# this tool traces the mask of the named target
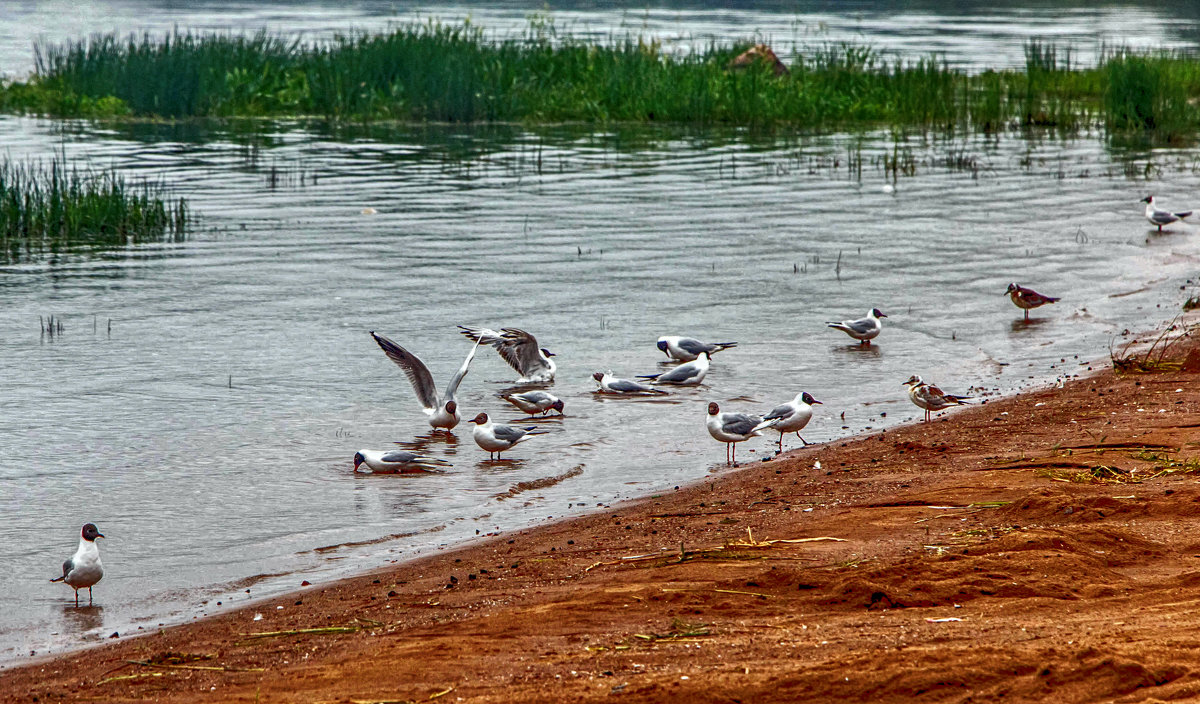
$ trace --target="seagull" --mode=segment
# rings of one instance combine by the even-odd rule
[[[666,372],[649,375],[637,375],[638,379],[649,379],[654,384],[668,384],[684,386],[695,386],[701,383],[708,372],[711,352],[704,351],[693,361],[684,363]]]
[[[1152,224],[1156,225],[1160,233],[1162,230],[1163,226],[1179,221],[1191,215],[1193,211],[1175,212],[1165,211],[1157,208],[1155,202],[1155,197],[1151,194],[1139,201],[1146,203],[1145,214],[1146,219]]]
[[[544,415],[551,410],[557,411],[559,415],[563,415],[564,404],[562,400],[550,393],[539,390],[513,394],[499,394],[499,397],[511,403],[522,411],[532,416],[540,413]]]
[[[661,336],[657,342],[657,347],[671,359],[686,362],[694,361],[702,352],[712,353],[737,346],[738,342],[706,343],[694,338],[675,336]]]
[[[872,339],[879,335],[881,328],[880,318],[888,317],[877,308],[873,308],[865,318],[838,322],[826,322],[827,327],[842,330],[865,346],[869,346]]]
[[[708,405],[708,416],[706,424],[708,431],[713,438],[727,444],[727,464],[736,464],[736,443],[744,441],[750,438],[761,434],[758,426],[762,421],[761,416],[741,413],[721,413],[717,403],[711,401]]]
[[[908,394],[913,403],[925,411],[925,422],[931,422],[931,412],[942,410],[951,406],[965,404],[969,397],[947,394],[937,387],[923,382],[920,376],[914,375],[902,384],[909,387]]]
[[[1006,293],[1011,299],[1016,306],[1024,310],[1024,319],[1029,320],[1029,310],[1046,304],[1058,302],[1061,298],[1046,296],[1014,282],[1009,284]]]
[[[371,335],[389,358],[402,368],[411,383],[432,427],[449,430],[455,427],[461,419],[455,398],[456,391],[466,374],[478,346],[478,341],[467,356],[460,369],[456,372],[447,385],[442,399],[439,401],[431,373],[420,359],[389,339],[372,331]]]
[[[667,394],[668,392],[650,387],[635,381],[614,377],[611,371],[602,372],[596,371],[592,376],[598,383],[600,392],[616,394]]]
[[[63,575],[49,581],[54,582],[64,582],[75,590],[75,606],[79,607],[78,591],[86,587],[89,591],[89,607],[92,603],[92,587],[103,578],[103,569],[97,545],[94,541],[98,538],[104,537],[93,523],[87,523],[82,527],[79,545],[74,555],[63,563]]]
[[[475,328],[459,325],[461,333],[474,341],[492,345],[506,362],[522,375],[517,383],[553,382],[556,366],[551,358],[557,355],[544,348],[539,348],[535,337],[527,332],[514,328],[503,328],[498,332],[485,328]]]
[[[489,459],[495,458],[499,460],[499,453],[535,435],[544,434],[545,431],[538,431],[535,425],[521,428],[507,425],[492,423],[486,413],[481,413],[469,422],[476,424],[473,433],[473,438],[478,446],[489,452]]]
[[[354,471],[358,473],[360,465],[364,464],[375,473],[412,473],[436,471],[436,467],[450,466],[449,462],[439,459],[404,450],[374,450],[362,449],[354,454]]]
[[[767,428],[772,428],[780,433],[779,444],[779,452],[782,452],[783,437],[790,432],[795,432],[804,444],[808,444],[799,433],[808,423],[812,416],[812,405],[823,403],[815,399],[808,392],[802,392],[791,401],[775,408],[767,414],[754,430],[761,430]]]

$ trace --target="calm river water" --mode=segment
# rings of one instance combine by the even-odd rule
[[[0,660],[11,661],[223,609],[261,596],[440,549],[488,533],[505,532],[694,481],[723,468],[724,449],[704,432],[705,403],[760,411],[805,389],[824,402],[804,437],[823,441],[916,418],[899,383],[915,372],[954,390],[1008,391],[1081,371],[1125,329],[1146,329],[1174,317],[1200,258],[1200,242],[1190,224],[1163,235],[1151,232],[1136,200],[1153,190],[1167,206],[1190,207],[1200,181],[1200,151],[1113,151],[1102,138],[909,139],[897,147],[910,155],[916,174],[889,181],[879,163],[897,148],[889,135],[808,136],[655,129],[388,128],[329,130],[318,125],[270,123],[249,132],[193,125],[108,127],[0,117],[0,143],[14,160],[60,155],[168,183],[187,198],[203,226],[185,242],[140,246],[107,253],[50,256],[0,266],[0,378],[5,379],[0,437]],[[469,350],[454,325],[521,326],[560,356],[554,392],[566,401],[566,417],[540,422],[548,431],[492,464],[460,425],[455,442],[421,440],[429,429],[407,381],[367,335],[377,329],[425,359],[440,387]],[[590,373],[608,368],[626,376],[660,370],[655,341],[663,333],[742,343],[717,357],[706,386],[649,402],[595,398]],[[69,588],[47,583],[76,545],[78,526],[96,521],[107,573],[91,610],[71,608]],[[417,477],[353,475],[351,455],[397,441],[452,461],[446,474]],[[481,350],[460,392],[463,409],[514,421],[519,416],[495,396],[517,377],[493,352]],[[208,4],[232,26],[266,21],[315,27],[320,15],[368,27],[374,4],[308,5],[309,14],[255,14],[228,3]],[[876,347],[863,351],[822,321],[859,316],[873,306],[890,315]],[[1027,326],[1002,292],[1012,280],[1064,298]],[[704,22],[749,27],[766,15],[679,7],[654,10],[653,16],[705,16]],[[745,443],[738,456],[750,461],[768,454],[771,438]],[[40,335],[39,316],[61,318],[62,335]],[[169,25],[175,12],[139,14],[147,26]],[[474,14],[515,18],[518,12],[497,4]],[[578,10],[618,26],[625,13]],[[1019,53],[1024,30],[1010,29],[1005,44]]]

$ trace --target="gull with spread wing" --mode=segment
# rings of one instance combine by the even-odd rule
[[[460,368],[451,378],[442,397],[438,397],[432,376],[424,363],[417,357],[396,343],[372,331],[371,335],[387,356],[403,370],[411,383],[432,427],[449,430],[455,427],[461,420],[456,401],[456,392],[469,367],[478,346],[477,341]]]

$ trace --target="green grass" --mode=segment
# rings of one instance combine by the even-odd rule
[[[27,81],[0,88],[0,109],[66,116],[217,117],[314,116],[343,121],[670,123],[840,127],[855,125],[996,131],[1041,126],[1073,131],[1099,125],[1111,131],[1147,131],[1170,136],[1200,129],[1200,112],[1189,107],[1200,95],[1200,61],[1178,54],[1110,51],[1093,67],[1073,66],[1070,53],[1036,41],[1027,45],[1025,68],[966,74],[932,57],[904,62],[859,45],[828,45],[802,50],[786,76],[777,77],[765,66],[731,72],[727,63],[750,43],[710,45],[685,54],[666,52],[657,43],[626,36],[595,45],[558,35],[543,23],[533,23],[522,37],[496,38],[469,24],[450,26],[432,23],[404,25],[386,33],[344,35],[322,43],[291,40],[264,32],[248,36],[178,32],[163,37],[100,35],[63,44],[36,46],[36,73]]]
[[[113,172],[80,169],[69,166],[64,159],[56,157],[48,162],[15,163],[6,159],[0,161],[0,246],[6,261],[18,261],[48,252],[62,252],[88,248],[110,248],[151,241],[175,240],[182,237],[190,221],[185,200],[167,200],[164,188],[144,181],[132,184]]]

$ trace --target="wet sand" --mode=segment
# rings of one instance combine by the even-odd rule
[[[1072,702],[1169,700],[1200,697],[1200,496],[1200,374],[1180,370],[1118,375],[1110,371],[863,437],[800,449],[775,460],[716,472],[702,483],[586,516],[512,534],[343,581],[306,586],[290,594],[202,620],[0,672],[0,701],[258,701],[262,702],[541,701],[1044,701]],[[708,449],[716,462],[725,450],[714,441]],[[1177,359],[1200,344],[1178,344]]]

